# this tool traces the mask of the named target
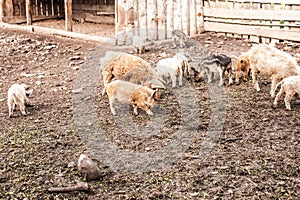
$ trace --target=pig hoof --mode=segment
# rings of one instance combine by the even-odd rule
[[[147,114],[151,116],[154,114],[150,111],[148,111]]]

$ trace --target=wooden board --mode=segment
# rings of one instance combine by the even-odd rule
[[[162,40],[166,39],[166,29],[165,25],[166,19],[166,1],[164,0],[157,0],[157,14],[156,21],[158,25],[157,26],[158,32],[157,32],[159,41],[160,40]]]
[[[300,11],[298,10],[291,11],[287,10],[274,11],[270,10],[261,10],[233,9],[212,8],[204,7],[204,16],[206,17],[210,16],[214,17],[232,19],[237,19],[258,20],[262,19],[266,20],[268,19],[271,20],[277,20],[296,21],[300,21]]]
[[[27,21],[26,16],[7,16],[3,17],[3,22],[13,24],[17,24],[26,23]],[[64,17],[62,16],[32,16],[32,20],[33,22],[38,21],[53,19],[60,19]]]
[[[266,37],[278,39],[294,41],[300,41],[300,36],[299,31],[294,31],[278,29],[273,29],[260,27],[246,26],[227,24],[218,23],[210,22],[204,22],[204,26],[206,31],[223,32],[239,34],[245,35],[249,35]]]
[[[166,0],[166,14],[167,12],[166,21],[166,26],[167,34],[167,38],[171,38],[172,36],[172,30],[174,30],[174,5],[173,0]]]
[[[139,28],[140,28],[139,35],[146,38],[147,36],[148,38],[148,34],[147,30],[148,26],[147,21],[147,0],[145,1],[139,1],[138,8],[138,12]]]

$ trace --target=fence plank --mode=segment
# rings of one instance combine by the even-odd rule
[[[76,3],[78,4],[73,4],[73,9],[76,10],[81,10],[96,11],[107,12],[111,13],[115,11],[115,6],[113,5],[99,5],[95,4],[95,5],[84,4],[80,4]]]
[[[167,38],[171,38],[172,36],[172,30],[174,30],[174,5],[173,0],[167,0],[166,3],[166,14],[167,12],[166,21],[167,37]]]
[[[166,30],[165,26],[166,20],[166,1],[164,0],[157,0],[157,16],[156,20],[158,25],[158,39],[161,40],[166,39]]]
[[[153,40],[157,40],[157,24],[155,19],[156,17],[156,0],[148,0],[147,3],[148,3],[147,8],[147,15],[148,31],[148,35],[149,39]]]
[[[47,9],[48,13],[48,17],[49,16],[53,15],[52,10],[52,1],[50,0],[48,0]]]
[[[26,13],[27,25],[32,25],[32,14],[31,7],[32,9],[31,5],[31,1],[30,0],[26,0]]]
[[[211,22],[204,22],[204,26],[206,31],[222,32],[238,34],[247,35],[257,36],[268,37],[278,39],[296,41],[300,41],[300,36],[299,31],[295,31],[279,29],[275,30],[276,29],[271,29],[260,27],[244,26],[228,24],[224,24]]]
[[[189,5],[190,20],[189,19],[190,23],[190,34],[191,36],[195,36],[196,34],[197,29],[196,28],[197,25],[196,20],[197,15],[196,10],[196,4],[195,0],[189,0],[189,3],[190,7]]]
[[[182,30],[182,25],[181,10],[181,1],[174,1],[174,7],[173,5],[174,12],[173,10],[174,14],[174,30],[177,29]]]
[[[5,0],[0,0],[0,22],[2,22],[2,19],[5,15],[4,11],[6,10],[4,10],[5,4]]]
[[[196,0],[196,4],[197,20],[197,33],[201,33],[204,32],[204,3],[206,3],[201,0]]]
[[[5,0],[5,15],[8,16],[14,16],[13,1],[11,0]]]
[[[138,16],[140,28],[140,36],[144,37],[148,37],[147,30],[148,27],[147,22],[147,0],[143,1],[139,1],[139,16]]]
[[[53,0],[53,12],[55,16],[58,15],[59,11],[58,10],[58,0]],[[38,4],[39,6],[39,3]],[[39,8],[39,10],[40,10],[40,9]]]
[[[214,8],[210,8],[204,7],[204,16],[207,17],[209,16],[214,17],[232,19],[237,19],[258,20],[262,19],[267,20],[279,20],[296,21],[300,21],[300,10],[291,11],[287,10],[274,11],[270,10],[259,10],[245,10],[247,9],[239,10],[226,9],[218,8],[219,9]]]
[[[188,29],[189,23],[189,19],[188,14],[189,16],[188,9],[188,0],[181,0],[181,17],[182,23],[181,21],[182,25],[182,31],[188,35],[189,35],[190,30]]]

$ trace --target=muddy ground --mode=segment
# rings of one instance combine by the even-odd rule
[[[93,83],[95,94],[87,98],[78,97],[85,82],[78,82],[78,75],[98,67],[99,57],[108,47],[101,45],[100,50],[97,44],[76,40],[31,34],[10,30],[0,30],[0,73],[1,77],[0,88],[0,161],[0,199],[297,199],[300,194],[299,164],[300,102],[293,100],[291,111],[286,110],[281,100],[278,109],[271,108],[273,99],[269,96],[270,82],[262,77],[261,92],[257,92],[252,88],[251,81],[243,82],[239,85],[226,86],[222,88],[201,81],[185,80],[185,86],[181,88],[169,89],[163,92],[157,108],[153,109],[154,117],[150,117],[140,110],[138,116],[133,116],[132,109],[124,115],[140,127],[146,127],[147,137],[140,137],[133,134],[132,127],[126,124],[123,116],[124,127],[110,113],[107,97],[100,94],[103,87],[101,80]],[[90,111],[80,114],[73,108],[84,101],[92,103],[97,121],[109,140],[120,149],[129,152],[150,153],[169,145],[181,133],[180,128],[196,133],[180,157],[166,164],[165,169],[141,172],[118,172],[105,161],[96,158],[97,151],[92,152],[93,147],[86,145],[86,139],[77,126],[78,116],[88,116]],[[240,52],[247,51],[253,44],[243,40],[207,33],[194,38],[202,54],[221,53],[238,56]],[[75,184],[77,179],[84,181],[77,169],[77,159],[82,152],[88,153],[97,162],[102,174],[99,180],[89,181],[90,188],[88,192],[51,193],[46,190],[54,186],[67,186]],[[27,107],[28,115],[22,116],[17,108],[13,118],[8,118],[6,99],[7,91],[10,85],[16,82],[23,82],[31,86],[34,90],[31,100],[31,106]],[[170,51],[170,44],[165,44],[161,49],[149,51],[141,56],[148,61],[154,63],[165,55],[172,55],[177,49]],[[193,102],[197,105],[191,108],[191,115],[198,114],[197,118],[182,119],[181,107]],[[282,44],[276,46],[294,55],[298,55],[300,51],[299,45]],[[189,97],[188,88],[192,88],[195,93],[193,99],[185,98],[183,103],[176,94]],[[219,134],[211,135],[212,123],[215,119],[220,130]],[[209,141],[213,144],[211,151],[203,149],[203,143]],[[100,77],[99,71],[95,70],[91,77]],[[94,79],[85,76],[86,83]],[[193,50],[194,57],[197,57],[197,51]],[[213,94],[220,94],[219,99]]]

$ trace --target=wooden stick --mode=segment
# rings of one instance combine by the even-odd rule
[[[89,189],[88,183],[85,182],[77,181],[77,184],[75,186],[63,187],[59,188],[57,187],[53,187],[48,189],[49,192],[66,192],[81,191],[88,191]]]

